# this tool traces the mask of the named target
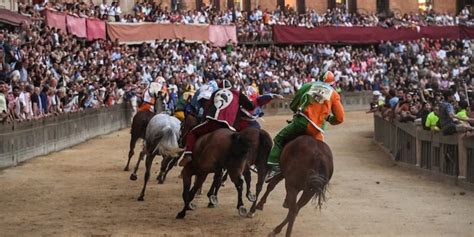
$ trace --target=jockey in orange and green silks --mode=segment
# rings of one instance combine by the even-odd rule
[[[323,141],[323,131],[326,121],[333,125],[341,124],[344,119],[344,109],[341,103],[339,94],[334,89],[331,85],[334,83],[334,75],[329,71],[322,75],[321,81],[305,83],[297,92],[290,105],[290,109],[295,113],[293,120],[274,137],[274,145],[271,151],[267,163],[273,168],[267,180],[279,173],[279,158],[285,144],[290,141],[301,135],[309,135],[318,140]]]

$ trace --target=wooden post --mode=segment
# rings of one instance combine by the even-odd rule
[[[466,138],[465,134],[464,134],[457,136],[459,137],[458,142],[458,168],[459,170],[458,179],[466,179],[467,173],[467,150],[465,144],[464,146],[465,136]]]

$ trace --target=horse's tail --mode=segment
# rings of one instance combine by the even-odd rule
[[[273,142],[271,136],[265,130],[261,129],[260,128],[259,135],[259,142],[257,154],[257,159],[262,159],[266,162],[270,152],[273,145]]]
[[[178,157],[180,152],[183,150],[179,148],[178,143],[178,139],[172,127],[168,126],[166,126],[161,132],[160,138],[158,138],[159,140],[154,150],[153,149],[153,154],[159,154],[164,157]]]
[[[241,134],[236,132],[231,135],[232,143],[230,151],[230,154],[232,158],[240,160],[243,159],[248,152],[250,148],[250,141],[242,136],[241,135]]]
[[[315,171],[316,170],[311,170],[307,180],[307,184],[310,190],[314,192],[313,201],[316,205],[317,208],[321,208],[323,203],[327,200],[325,195],[329,181],[329,180],[326,175],[321,174]]]

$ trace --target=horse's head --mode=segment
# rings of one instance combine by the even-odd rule
[[[199,122],[198,118],[196,114],[192,112],[187,112],[189,113],[186,113],[184,121],[181,124],[180,138],[179,141],[180,145],[184,146],[184,140],[187,135],[193,128],[199,124]]]

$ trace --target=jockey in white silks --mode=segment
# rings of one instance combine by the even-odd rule
[[[191,101],[191,104],[195,110],[198,118],[202,119],[208,106],[207,103],[210,99],[212,95],[216,90],[217,92],[218,86],[217,84],[213,79],[206,84],[201,86],[197,92],[194,95]]]
[[[160,92],[163,92],[164,87],[163,85],[165,84],[158,82],[152,82],[147,88],[144,92],[142,104],[139,107],[138,111],[142,111],[147,110],[153,113],[155,113],[154,108],[155,102],[158,97]]]

